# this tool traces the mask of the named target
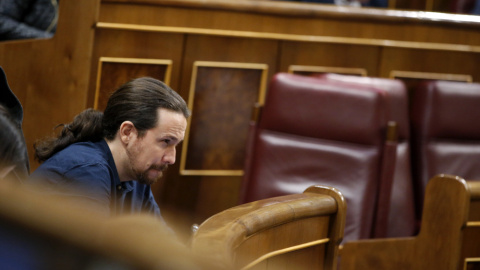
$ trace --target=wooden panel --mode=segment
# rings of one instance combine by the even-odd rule
[[[477,72],[480,59],[480,53],[476,52],[467,52],[440,50],[415,49],[411,48],[384,48],[381,56],[380,73],[380,77],[389,77],[392,71],[404,71],[415,72],[432,73],[465,75],[469,75],[475,81],[480,81],[480,73]]]
[[[461,255],[461,259],[465,260],[477,258],[477,267],[480,266],[480,259],[478,259],[480,256],[480,241],[476,241],[480,238],[480,225],[476,226],[470,226],[466,225],[468,226],[464,229],[463,236]],[[478,269],[476,268],[466,268],[469,269]],[[464,264],[464,261],[459,263]]]
[[[378,46],[365,46],[341,44],[319,43],[291,42],[283,42],[281,50],[281,61],[279,67],[280,71],[286,72],[291,69],[291,65],[300,66],[309,66],[330,67],[330,70],[335,71],[340,67],[350,71],[359,72],[360,69],[370,76],[375,76],[379,73],[378,68],[378,61],[381,50]]]
[[[390,72],[390,78],[403,79],[407,79],[430,80],[440,80],[449,81],[468,82],[472,82],[472,76],[467,74],[456,74],[434,73],[420,72],[402,71],[394,70]]]
[[[242,175],[245,156],[246,140],[250,115],[255,103],[263,103],[265,94],[268,66],[264,64],[252,64],[225,62],[204,62],[200,61],[194,63],[190,92],[188,100],[192,115],[188,122],[180,167],[180,173],[184,175]]]
[[[422,81],[429,80],[440,80],[451,81],[468,82],[472,82],[472,76],[465,74],[457,74],[437,73],[423,72],[401,71],[394,70],[390,72],[390,78],[402,80],[405,84],[407,91],[408,96],[411,97],[418,86]]]
[[[335,269],[339,244],[343,238],[345,219],[345,204],[344,199],[340,192],[333,188],[322,186],[311,186],[301,194],[293,194],[261,200],[230,208],[211,217],[200,225],[197,232],[193,235],[191,243],[192,251],[221,269],[262,269]]]
[[[188,34],[186,39],[182,73],[185,76],[181,83],[181,92],[188,96],[190,85],[190,80],[192,72],[193,62],[198,61],[231,62],[246,63],[262,63],[268,65],[268,79],[275,73],[275,67],[277,67],[277,59],[279,51],[278,46],[278,41],[252,38],[240,38],[228,36],[220,36],[198,35]]]
[[[460,269],[467,270],[479,270],[480,268],[480,258],[470,258],[465,260],[464,267]]]
[[[104,110],[106,107],[108,99],[112,92],[116,90],[119,86],[128,81],[135,78],[147,76],[163,81],[168,85],[170,83],[172,62],[171,60],[157,59],[116,58],[106,57],[101,57],[99,63],[94,109],[100,110]]]
[[[333,73],[346,75],[363,76],[367,76],[367,71],[362,68],[356,68],[334,67],[330,67],[312,66],[308,66],[290,65],[288,69],[288,73],[309,76],[314,75],[318,75],[326,73]]]
[[[87,104],[89,108],[94,106],[99,72],[98,70],[101,57],[120,58],[147,59],[152,60],[139,60],[143,62],[162,59],[171,61],[171,72],[169,86],[178,91],[182,55],[184,35],[178,34],[171,34],[159,33],[139,32],[123,30],[107,30],[97,29],[95,35],[95,42],[92,55],[92,61],[90,67],[90,73],[89,92]],[[144,67],[151,70],[152,66],[148,68]],[[119,78],[123,80],[128,78]],[[110,80],[115,78],[107,78]]]
[[[460,261],[459,265],[459,269],[470,270],[475,270],[480,269],[480,241],[477,240],[480,239],[480,196],[479,198],[480,190],[480,182],[476,181],[469,181],[468,183],[469,185],[471,196],[468,219],[467,226],[464,228],[462,245],[461,256],[462,261]]]
[[[394,270],[399,269],[457,269],[460,256],[462,230],[466,224],[470,195],[465,180],[455,176],[439,175],[430,180],[427,186],[421,228],[419,234],[413,237],[377,239],[362,240],[345,243],[341,255],[340,269],[345,270],[390,269]]]
[[[471,201],[469,219],[471,221],[480,221],[480,198],[476,198]]]
[[[328,216],[324,216],[300,220],[264,230],[248,237],[248,241],[242,242],[238,247],[236,252],[241,255],[235,259],[239,262],[251,262],[260,254],[265,254],[290,247],[291,246],[299,245],[320,239],[328,239],[329,225],[330,220]],[[321,269],[324,262],[324,256],[320,255],[326,253],[325,244],[319,244],[307,249],[303,249],[299,252],[288,253],[275,256],[267,260],[261,265],[252,269],[281,269],[273,266],[281,266],[285,269]],[[304,265],[305,262],[313,263],[312,258],[317,258],[314,265]],[[310,229],[315,226],[315,230]]]
[[[479,16],[463,16],[448,14],[406,11],[400,11],[369,8],[359,8],[311,3],[290,3],[282,1],[244,1],[214,0],[207,1],[185,0],[172,1],[166,0],[128,0],[136,5],[121,3],[128,1],[118,0],[104,0],[102,6],[100,17],[100,21],[136,24],[203,28],[212,29],[239,30],[264,33],[284,33],[302,35],[311,35],[329,37],[351,37],[371,39],[380,39],[445,43],[450,44],[461,44],[480,45],[480,35],[477,30],[480,20]]]
[[[200,223],[214,214],[218,213],[230,207],[237,205],[241,186],[242,176],[204,176],[200,177],[197,177],[198,183],[198,188],[196,191],[198,194],[196,204],[193,208],[196,214],[195,218],[195,222]],[[190,179],[191,176],[187,178]]]

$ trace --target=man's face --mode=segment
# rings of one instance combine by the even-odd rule
[[[163,172],[169,164],[174,164],[176,153],[176,147],[184,138],[187,122],[186,118],[180,113],[161,108],[158,111],[158,122],[156,127],[146,131],[143,137],[139,138],[137,135],[127,147],[127,154],[131,168],[130,170],[133,178],[141,183],[150,185],[154,183],[163,176]]]

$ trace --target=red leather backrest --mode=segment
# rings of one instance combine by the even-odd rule
[[[280,73],[275,76],[271,82],[267,96],[267,101],[263,109],[258,128],[308,137],[347,142],[373,145],[381,143],[383,139],[382,134],[378,132],[378,128],[385,124],[384,106],[380,92],[360,91],[326,80],[284,73]]]
[[[412,157],[413,163],[414,181],[416,185],[417,206],[421,212],[426,184],[433,176],[441,173],[459,176],[466,179],[480,179],[480,84],[474,83],[439,81],[426,81],[417,88],[413,94],[411,116],[412,129],[413,153]]]
[[[387,113],[386,117],[388,121],[395,121],[398,125],[398,139],[401,141],[410,138],[410,129],[408,107],[408,98],[405,84],[400,80],[383,78],[365,77],[327,73],[318,77],[327,79],[331,81],[335,81],[353,85],[357,89],[359,85],[363,85],[365,87],[377,89],[377,91],[382,91],[386,101],[386,107]]]
[[[263,111],[252,137],[245,173],[241,203],[253,201],[265,198],[300,192],[310,185],[320,184],[335,187],[343,193],[347,202],[347,220],[345,230],[345,241],[363,238],[370,238],[378,187],[384,132],[386,127],[384,98],[381,91],[359,91],[343,84],[322,79],[305,77],[297,75],[281,73],[274,76],[271,82]]]
[[[480,127],[479,123],[480,115],[480,84],[476,83],[451,82],[447,81],[429,81],[423,83],[414,93],[412,112],[412,122],[418,135],[427,138],[445,139],[466,140],[476,140],[480,139]]]
[[[409,109],[407,90],[405,85],[401,80],[381,78],[365,77],[329,73],[320,75],[319,77],[354,87],[360,85],[367,87],[374,88],[382,92],[385,99],[386,121],[393,121],[397,123],[397,131],[396,154],[393,159],[384,156],[383,162],[387,163],[388,168],[393,168],[393,183],[385,185],[389,190],[382,190],[384,186],[380,185],[379,197],[387,192],[391,192],[389,201],[388,222],[386,236],[393,237],[412,236],[415,232],[415,204],[411,170],[410,145],[410,134]],[[380,213],[376,215],[380,218]]]

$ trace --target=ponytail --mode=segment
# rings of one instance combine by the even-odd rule
[[[103,137],[103,129],[102,125],[103,117],[103,113],[92,109],[86,109],[75,117],[72,123],[60,125],[56,127],[63,127],[58,136],[49,138],[34,144],[35,152],[34,158],[41,163],[45,161],[56,153],[62,150],[68,146],[74,143],[88,141],[100,141]]]

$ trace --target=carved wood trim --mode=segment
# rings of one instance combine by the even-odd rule
[[[105,100],[108,99],[108,93],[102,93],[101,85],[102,81],[102,74],[104,63],[132,64],[153,65],[165,66],[165,73],[163,74],[163,78],[156,77],[156,79],[161,79],[165,84],[169,85],[171,80],[172,60],[164,59],[155,59],[133,58],[111,57],[100,57],[98,64],[96,86],[94,102],[94,109],[99,110],[103,110],[105,105],[106,105]],[[115,89],[109,89],[113,91]]]
[[[257,96],[253,103],[263,104],[265,99],[268,70],[268,66],[265,64],[245,63],[223,62],[195,61],[193,68],[189,92],[188,105],[192,113],[192,117],[189,118],[183,144],[180,165],[180,175],[192,175],[215,176],[243,176],[243,169],[208,169],[188,168],[188,162],[187,158],[189,154],[190,136],[192,132],[192,122],[196,116],[199,120],[202,116],[202,111],[197,111],[194,106],[196,99],[197,86],[199,69],[206,68],[214,68],[248,70],[257,70],[261,73],[258,88]],[[238,117],[247,123],[250,119],[250,109],[247,115],[239,115]],[[202,133],[195,137],[199,140],[198,137],[204,136]],[[222,126],[218,122],[215,127]],[[247,126],[245,126],[245,135],[247,132]],[[211,131],[215,133],[213,136],[218,136],[215,131]],[[208,142],[199,142],[202,143],[208,144]],[[204,110],[204,114],[209,113]],[[214,112],[218,114],[222,112]],[[211,139],[207,137],[206,140]]]
[[[315,66],[290,65],[288,71],[288,73],[296,74],[301,73],[307,72],[310,73],[335,73],[349,75],[367,76],[367,71],[363,68],[359,68],[337,67]]]
[[[274,33],[246,31],[210,29],[202,28],[181,27],[161,26],[130,24],[102,22],[98,22],[95,28],[104,29],[158,32],[206,35],[253,38],[269,39],[295,41],[328,43],[349,44],[406,48],[416,49],[437,50],[471,52],[480,52],[480,46],[476,46],[453,44],[429,43],[424,42],[385,40],[381,39],[357,38],[322,36],[302,35]]]

